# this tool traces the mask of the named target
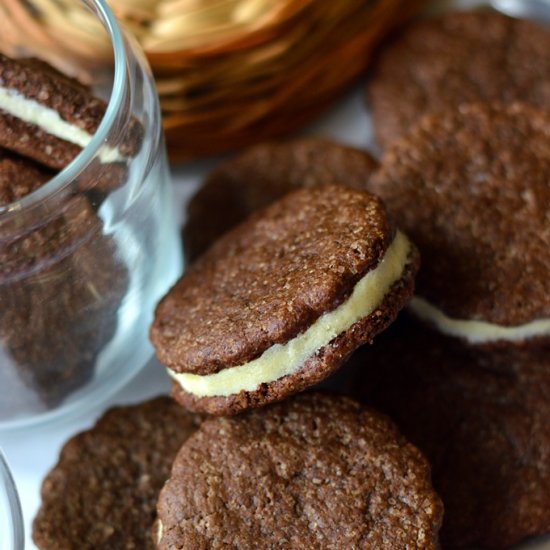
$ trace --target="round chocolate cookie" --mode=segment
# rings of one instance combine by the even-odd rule
[[[550,532],[550,349],[477,350],[411,322],[400,320],[371,347],[361,349],[354,357],[356,379],[353,385],[357,396],[390,416],[406,436],[425,453],[431,463],[434,487],[443,500],[445,512],[441,534],[443,548],[468,547],[507,548],[527,537]]]
[[[473,104],[442,114],[426,115],[405,138],[396,143],[384,155],[380,171],[371,180],[371,189],[382,198],[388,208],[418,247],[422,257],[422,265],[417,282],[417,295],[410,304],[414,312],[447,333],[477,344],[504,343],[524,343],[532,339],[549,338],[550,327],[550,221],[550,114],[524,104],[494,105]]]
[[[337,183],[364,189],[366,182],[377,166],[377,162],[366,152],[318,138],[307,138],[288,142],[260,144],[250,148],[237,157],[224,163],[211,174],[189,203],[187,211],[187,222],[183,232],[185,251],[188,261],[192,262],[223,234],[246,218],[253,212],[270,204],[287,193],[298,188]]]
[[[431,487],[429,466],[420,452],[403,438],[387,418],[347,398],[318,394],[306,394],[265,409],[236,417],[207,420],[182,448],[175,459],[171,474],[160,495],[157,508],[158,518],[156,533],[158,549],[187,548],[298,548],[321,549],[359,548],[378,549],[385,548],[436,549],[442,509],[439,499]]]
[[[371,340],[391,322],[410,297],[418,261],[416,250],[402,233],[395,230],[381,202],[367,192],[333,185],[297,190],[253,215],[218,241],[192,267],[169,292],[157,308],[150,335],[159,359],[174,378],[174,397],[189,409],[216,414],[230,414],[278,400],[311,386],[338,369],[356,347]]]
[[[386,146],[402,135],[426,112],[444,111],[464,103],[487,101],[522,101],[545,108],[550,108],[550,31],[529,21],[510,18],[493,11],[447,13],[442,16],[416,22],[381,53],[368,88],[368,101],[372,109],[377,137],[382,145]]]
[[[93,428],[74,437],[65,444],[58,463],[44,480],[42,488],[42,505],[33,523],[33,540],[41,550],[68,548],[117,550],[122,549],[154,549],[151,528],[155,519],[155,506],[159,492],[168,477],[172,462],[182,444],[199,425],[199,418],[188,413],[168,397],[160,397],[138,405],[113,408],[106,413]]]

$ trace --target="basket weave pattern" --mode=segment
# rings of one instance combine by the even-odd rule
[[[422,0],[108,0],[114,12],[141,42],[155,73],[162,109],[170,156],[174,160],[183,160],[242,146],[267,138],[285,134],[301,126],[321,111],[358,75],[367,67],[374,48],[391,29],[415,13],[422,4]],[[70,48],[78,57],[79,76],[84,79],[97,63],[110,58],[111,50],[97,21],[75,0],[4,0],[0,6],[0,48],[18,54],[21,36],[32,37],[32,44],[25,44],[32,55],[47,52],[48,60],[63,68],[63,52]]]

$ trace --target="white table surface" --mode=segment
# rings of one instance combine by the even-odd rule
[[[63,444],[70,436],[91,426],[100,415],[109,407],[115,404],[135,403],[168,391],[169,385],[168,379],[163,368],[152,358],[140,373],[121,391],[86,414],[37,427],[16,432],[0,432],[0,446],[4,451],[10,464],[19,492],[24,515],[27,546],[28,550],[36,548],[30,538],[32,520],[40,504],[39,492],[41,482],[48,471],[56,462],[60,450]],[[319,135],[333,138],[341,142],[373,151],[373,146],[370,122],[363,107],[361,84],[339,102],[332,110],[321,117],[303,133],[310,135]],[[178,168],[173,172],[176,198],[175,203],[183,220],[183,205],[196,188],[199,181],[220,159],[210,159]],[[534,540],[520,548],[533,550],[550,550],[550,538]]]

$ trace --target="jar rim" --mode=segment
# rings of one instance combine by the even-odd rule
[[[106,0],[83,0],[83,2],[93,7],[96,15],[106,29],[114,53],[114,75],[112,87],[106,110],[97,130],[90,141],[68,165],[57,174],[37,189],[22,198],[0,207],[0,217],[2,221],[27,209],[62,191],[73,182],[83,172],[96,156],[100,148],[104,145],[120,111],[125,91],[125,83],[127,79],[126,54],[124,41],[121,29],[113,13],[107,4]]]

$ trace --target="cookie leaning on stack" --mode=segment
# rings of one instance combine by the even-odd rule
[[[370,341],[390,324],[411,295],[418,262],[417,251],[404,235],[396,229],[379,200],[364,191],[333,185],[300,190],[289,194],[251,217],[220,239],[189,270],[158,305],[150,334],[159,359],[173,379],[173,396],[189,409],[214,414],[232,414],[278,400],[309,387],[337,370],[355,348]]]

